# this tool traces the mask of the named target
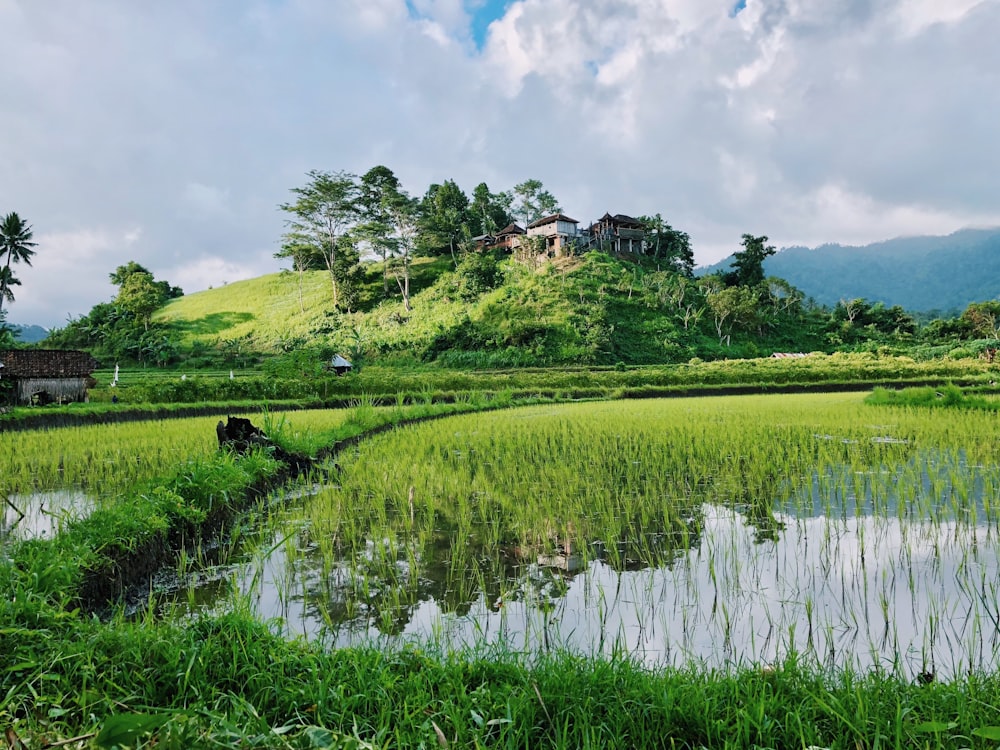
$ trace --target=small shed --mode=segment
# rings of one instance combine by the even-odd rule
[[[351,362],[347,360],[339,354],[333,356],[330,362],[330,369],[336,372],[337,375],[341,375],[352,371],[352,366]]]
[[[22,404],[82,401],[87,400],[87,389],[97,384],[90,375],[100,365],[90,354],[80,351],[34,350],[12,350],[0,352],[0,378],[13,383],[14,402]]]

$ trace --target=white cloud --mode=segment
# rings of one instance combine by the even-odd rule
[[[17,210],[37,229],[40,273],[26,273],[10,316],[19,322],[56,322],[110,296],[107,273],[133,258],[189,292],[280,267],[271,256],[285,227],[278,206],[311,169],[362,171],[385,163],[418,195],[431,183],[454,177],[467,191],[484,179],[496,191],[536,176],[583,222],[608,210],[634,214],[659,213],[692,236],[699,262],[709,262],[737,248],[741,233],[768,234],[776,244],[855,242],[917,232],[950,232],[968,223],[1000,225],[1000,151],[994,147],[1000,111],[1000,3],[968,0],[863,0],[826,4],[796,0],[748,0],[745,10],[731,18],[732,0],[516,0],[490,27],[481,53],[469,40],[471,2],[443,0],[397,0],[175,1],[139,7],[128,0],[0,0],[0,164],[0,211]]]
[[[52,232],[35,232],[36,250],[31,267],[19,265],[15,272],[23,284],[15,290],[16,300],[9,308],[11,321],[36,323],[44,326],[61,325],[69,318],[88,311],[94,304],[109,300],[115,292],[107,276],[118,266],[140,257],[137,246],[143,234],[140,226],[113,229],[102,227],[85,227],[75,230]]]
[[[988,0],[902,0],[897,7],[892,15],[892,19],[908,34],[916,34],[935,24],[954,23],[961,20],[974,8],[980,5],[985,5]]]

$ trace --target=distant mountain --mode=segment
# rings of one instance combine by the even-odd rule
[[[889,305],[899,305],[910,311],[960,311],[972,302],[1000,298],[1000,228],[962,230],[947,236],[904,237],[859,247],[829,244],[813,249],[802,247],[784,248],[765,261],[765,273],[784,278],[821,304],[832,306],[842,299],[861,298]],[[698,270],[700,274],[728,268],[732,260],[731,256],[713,266]]]
[[[15,338],[22,343],[36,343],[45,339],[48,335],[49,331],[41,326],[33,325],[11,325]]]

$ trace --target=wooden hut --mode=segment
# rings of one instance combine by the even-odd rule
[[[97,384],[90,375],[100,364],[87,353],[80,351],[35,350],[11,350],[0,352],[0,378],[13,384],[13,400],[20,404],[31,404],[62,403],[87,400],[87,389]]]
[[[333,356],[330,362],[329,368],[335,372],[338,376],[352,371],[353,367],[350,361],[338,354]]]

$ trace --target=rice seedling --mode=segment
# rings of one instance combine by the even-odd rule
[[[991,666],[990,655],[964,648],[974,624],[991,618],[974,583],[997,572],[996,515],[986,489],[998,485],[994,415],[967,412],[952,420],[911,407],[871,409],[857,396],[840,394],[535,406],[413,425],[370,439],[339,459],[338,485],[324,488],[297,511],[293,522],[308,530],[309,546],[295,553],[299,585],[284,588],[296,608],[296,626],[340,644],[390,637],[419,642],[448,633],[447,647],[469,646],[484,634],[501,634],[515,651],[556,643],[591,655],[622,647],[654,664],[694,660],[716,666],[774,662],[796,650],[819,665],[864,669],[890,664],[902,678],[928,671],[949,675]],[[319,586],[322,618],[311,597]]]

